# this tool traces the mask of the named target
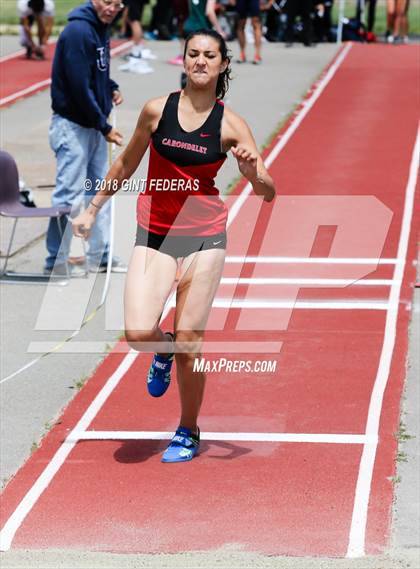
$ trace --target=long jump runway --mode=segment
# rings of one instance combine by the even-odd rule
[[[169,553],[218,549],[227,545],[271,555],[354,556],[381,553],[389,542],[400,399],[403,383],[414,270],[416,221],[413,212],[419,152],[416,80],[417,47],[347,46],[343,49],[265,154],[278,189],[279,197],[270,205],[248,196],[249,188],[241,183],[231,198],[228,255],[223,278],[211,314],[204,355],[210,368],[200,425],[204,438],[200,455],[189,464],[162,465],[159,458],[178,421],[176,381],[162,400],[149,399],[144,385],[151,354],[137,355],[122,343],[107,357],[35,453],[7,487],[3,495],[1,548],[74,548],[95,551]],[[173,313],[170,309],[165,323],[170,329]],[[242,362],[249,366],[236,372]]]

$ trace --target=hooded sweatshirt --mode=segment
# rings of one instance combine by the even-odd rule
[[[113,128],[106,121],[112,107],[112,92],[118,89],[118,85],[109,78],[109,59],[110,61],[108,26],[100,21],[90,1],[89,2],[72,11],[69,16],[69,22],[61,34],[57,43],[53,62],[51,91],[53,111],[63,117],[84,127],[98,129],[104,136]]]

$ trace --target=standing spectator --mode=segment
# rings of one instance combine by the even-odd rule
[[[152,55],[150,50],[145,48],[143,31],[141,23],[144,7],[147,3],[148,0],[126,0],[126,4],[128,8],[127,19],[130,26],[133,43],[134,44],[129,55],[134,58],[155,59],[156,57]]]
[[[286,47],[290,47],[293,45],[294,37],[294,28],[296,16],[300,14],[303,28],[303,44],[309,48],[312,44],[312,31],[311,14],[313,6],[313,0],[287,0],[286,8],[287,20],[287,24],[285,34]]]
[[[183,53],[184,39],[184,23],[188,17],[189,11],[188,0],[172,0],[172,5],[173,13],[175,17],[177,26],[177,34],[180,44],[180,49],[179,54],[169,60],[168,63],[175,65],[183,66]]]
[[[26,48],[26,58],[31,59],[33,54],[39,59],[45,59],[45,47],[51,34],[54,17],[54,4],[53,0],[18,0],[17,4],[20,20],[20,42],[22,46]],[[37,26],[39,46],[35,44],[32,33],[32,24],[36,22]]]
[[[409,0],[387,0],[387,26],[386,39],[388,43],[396,43],[400,41],[407,43],[408,41],[408,16]]]
[[[189,0],[189,14],[184,24],[184,36],[187,36],[191,33],[200,30],[208,30],[213,28],[215,30],[224,38],[224,34],[218,21],[215,9],[215,0]]]
[[[367,41],[373,41],[376,39],[373,33],[374,26],[375,22],[376,6],[376,0],[358,0],[357,3],[356,16],[356,20],[360,21],[363,26],[366,20],[366,31],[367,29],[366,37]],[[366,4],[368,4],[367,20],[364,13],[366,8]]]
[[[171,0],[157,0],[152,13],[152,20],[150,26],[152,30],[157,30],[157,40],[170,41],[172,38],[171,32],[172,28],[173,11]]]
[[[320,0],[322,1],[315,0],[315,10],[313,24],[313,29],[316,41],[321,42],[326,41],[331,42],[335,41],[332,32],[332,22],[331,15],[333,4],[333,0]]]
[[[109,26],[123,6],[120,0],[92,0],[70,12],[68,23],[58,40],[53,63],[51,93],[53,114],[50,130],[50,143],[57,160],[56,186],[51,197],[53,206],[71,206],[76,210],[84,200],[87,205],[107,170],[107,141],[122,145],[122,135],[106,121],[113,104],[121,104],[122,98],[118,86],[109,76]],[[45,274],[67,275],[70,269],[68,261],[72,231],[64,231],[69,217],[64,215],[57,220],[51,219],[48,229],[46,241],[48,252],[44,270]],[[99,224],[89,240],[88,263],[91,270],[105,270],[107,261],[110,219],[110,208],[103,208],[98,217]],[[112,270],[122,272],[125,268],[115,259]],[[60,248],[60,233],[58,223],[60,223],[64,236]],[[85,196],[83,191],[92,186],[91,196]],[[79,268],[72,266],[74,276]]]
[[[188,17],[184,23],[184,38],[188,37],[188,35],[201,30],[209,30],[214,29],[225,39],[224,33],[218,21],[215,9],[215,0],[189,0],[189,10]],[[181,88],[186,87],[186,76],[185,72],[182,72],[181,77]]]
[[[246,62],[246,41],[245,28],[247,19],[251,17],[251,24],[253,29],[254,41],[254,46],[255,50],[254,55],[253,64],[261,64],[261,41],[262,31],[260,15],[260,0],[236,0],[236,8],[238,16],[237,36],[240,48],[240,54],[237,63],[242,63]],[[261,7],[263,9],[269,9],[274,1],[270,0]]]
[[[143,12],[144,6],[146,2],[145,0],[126,0],[126,4],[128,9],[127,15],[127,19],[129,24],[131,28],[132,39],[134,44],[130,52],[130,56],[140,58],[142,54],[143,30],[141,24],[141,20]]]

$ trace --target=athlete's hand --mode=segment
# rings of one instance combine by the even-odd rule
[[[115,90],[112,94],[112,100],[115,105],[119,105],[123,102],[123,98],[121,93],[119,90]]]
[[[71,220],[73,232],[74,236],[83,238],[87,240],[90,236],[91,230],[95,220],[96,215],[85,210],[75,218]]]
[[[123,138],[122,134],[114,128],[112,128],[110,132],[105,136],[105,139],[109,142],[117,144],[118,146],[122,146]]]
[[[248,149],[247,146],[239,145],[231,148],[232,154],[237,160],[239,169],[242,174],[250,181],[251,181],[257,178],[257,154]]]

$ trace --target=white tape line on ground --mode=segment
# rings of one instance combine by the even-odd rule
[[[255,354],[259,353],[263,354],[274,353],[279,354],[283,342],[271,342],[267,340],[259,342],[251,341],[231,341],[222,340],[218,342],[205,341],[202,348],[202,353],[215,353],[222,354],[231,353],[240,354],[238,353]],[[88,353],[105,353],[109,352],[109,348],[106,342],[84,341],[73,341],[66,344],[60,349],[60,353],[77,353],[81,354]],[[31,342],[28,349],[28,353],[43,353],[51,351],[55,346],[55,342],[42,341],[38,342]],[[118,345],[112,349],[112,353],[117,353],[126,352],[126,344]],[[190,349],[194,349],[192,345]]]
[[[293,309],[316,310],[387,310],[389,306],[389,302],[383,301],[360,301],[356,300],[352,301],[289,301],[275,300],[253,299],[241,299],[217,298],[213,301],[212,308],[251,309]],[[175,307],[176,301],[173,297],[170,302],[171,308]]]
[[[399,262],[396,266],[391,289],[389,307],[386,318],[384,338],[377,374],[371,396],[366,429],[367,436],[374,436],[378,434],[384,393],[387,385],[395,345],[398,313],[398,307],[410,232],[419,163],[420,141],[420,131],[418,131],[412,155],[405,195],[405,201],[397,257]],[[347,554],[349,558],[365,556],[365,542],[368,508],[377,445],[365,445],[360,462]]]
[[[241,284],[264,285],[289,285],[294,284],[309,287],[312,285],[317,286],[335,286],[339,287],[356,286],[391,286],[393,281],[390,279],[363,279],[355,281],[354,279],[339,279],[317,278],[278,278],[274,277],[262,278],[257,277],[253,278],[245,278],[223,277],[221,280],[221,284],[232,285]]]
[[[258,433],[236,432],[200,432],[200,440],[217,441],[221,441],[268,442],[314,443],[348,444],[369,444],[376,443],[376,437],[361,434],[305,433]],[[71,434],[75,443],[78,440],[170,440],[173,436],[175,432],[146,431],[75,431]]]
[[[241,256],[227,256],[224,263],[239,264],[247,263],[274,264],[334,264],[357,265],[393,265],[398,264],[398,259],[357,258],[338,258],[328,257],[324,258],[318,257],[289,257],[267,256],[251,256],[247,257]]]

